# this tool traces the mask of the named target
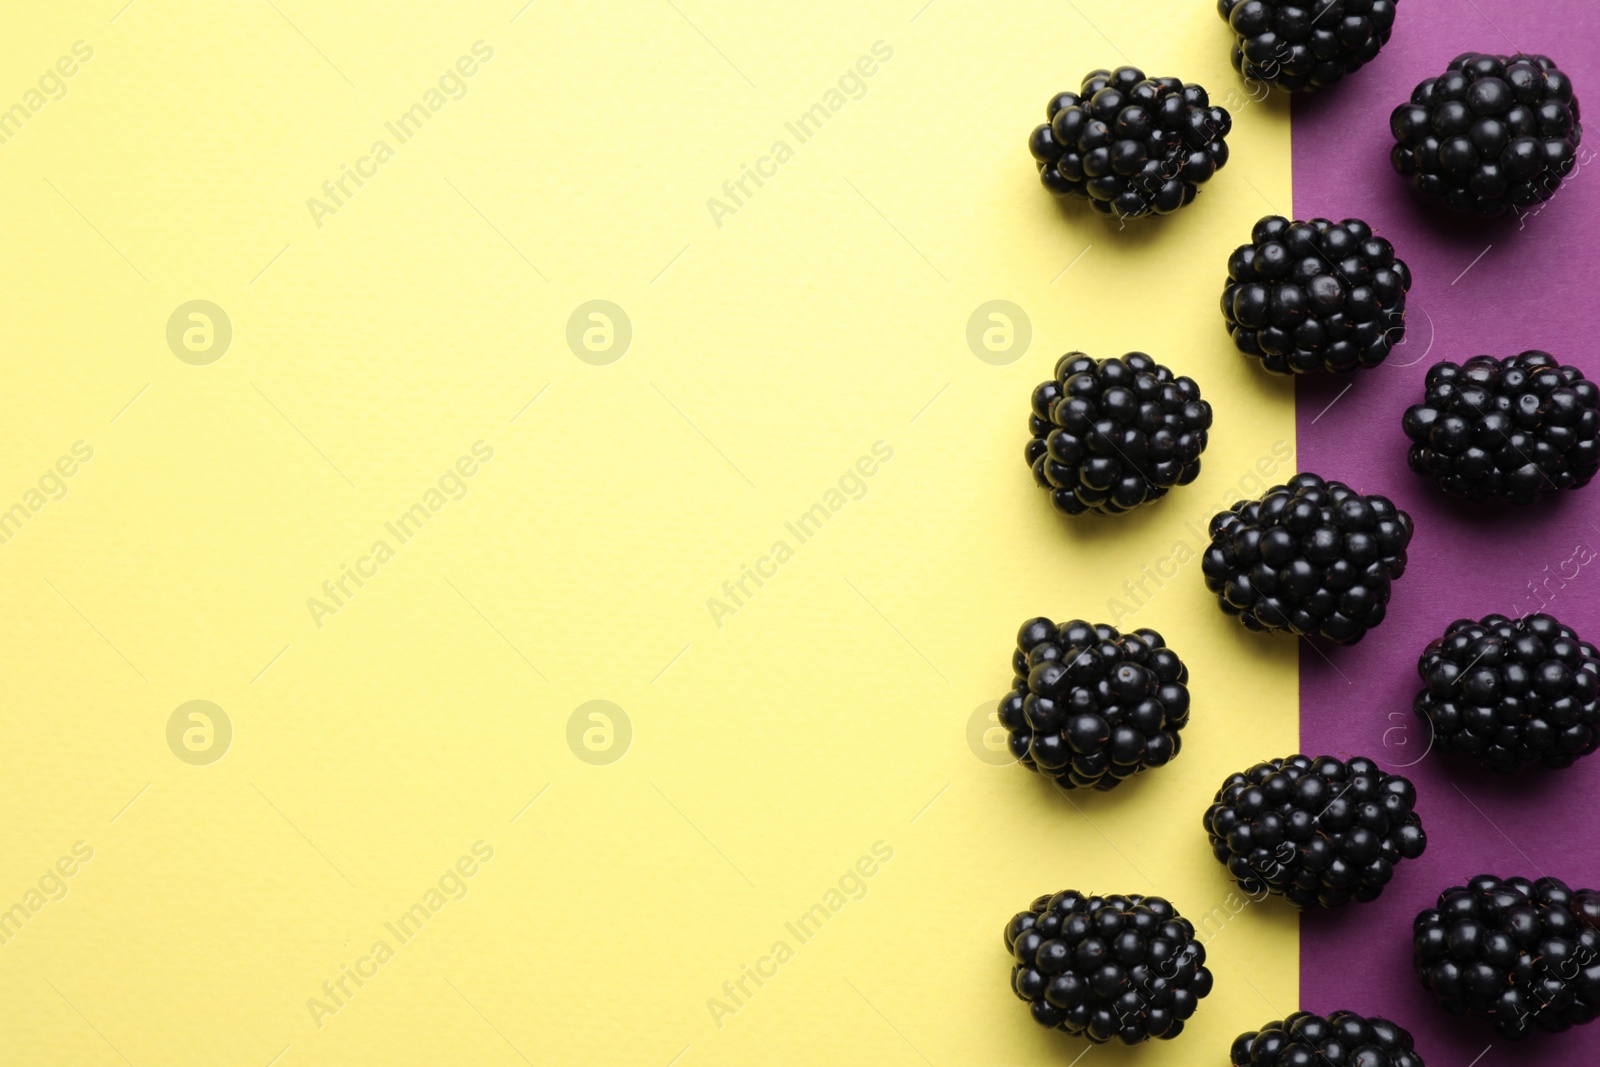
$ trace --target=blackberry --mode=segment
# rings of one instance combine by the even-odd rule
[[[1025,766],[1049,777],[1063,793],[1084,787],[1107,792],[1141,771],[1166,764],[1181,751],[1180,733],[1189,720],[1188,670],[1156,631],[1144,629],[1122,635],[1113,627],[1074,620],[1057,625],[1045,617],[1023,623],[1013,657],[1014,687],[1000,702],[998,719],[1009,733],[1010,752]]]
[[[1359,219],[1294,221],[1269,215],[1255,225],[1250,243],[1238,247],[1230,258],[1221,309],[1237,348],[1277,375],[1315,371],[1346,372],[1380,365],[1404,338],[1406,295],[1412,283],[1412,274],[1387,240],[1375,236],[1370,226]]]
[[[1391,130],[1397,143],[1391,151],[1391,163],[1418,194],[1456,209],[1493,217],[1549,200],[1573,168],[1581,136],[1580,111],[1571,80],[1547,56],[1520,54],[1510,56],[1464,53],[1451,62],[1443,75],[1423,81],[1391,115]]]
[[[1535,1028],[1556,1033],[1594,1020],[1600,1013],[1600,890],[1572,890],[1559,879],[1481,876],[1442,892],[1435,907],[1418,914],[1414,926],[1414,966],[1422,984],[1451,1014],[1468,1014],[1488,1021],[1503,1038],[1522,1039]]]
[[[1254,501],[1241,501],[1211,519],[1211,542],[1201,561],[1207,587],[1218,596],[1220,608],[1254,631],[1285,631],[1305,636],[1319,635],[1341,644],[1354,644],[1384,619],[1393,581],[1403,574],[1413,527],[1411,518],[1383,496],[1363,496],[1341,483],[1303,472]]]
[[[1416,1053],[1412,1035],[1399,1025],[1382,1018],[1370,1018],[1348,1011],[1338,1011],[1327,1017],[1300,1012],[1270,1023],[1258,1031],[1241,1034],[1232,1045],[1230,1060],[1232,1067],[1417,1067],[1424,1067],[1424,1060]]]
[[[1054,193],[1085,199],[1100,213],[1125,218],[1171,213],[1193,201],[1200,186],[1228,161],[1226,137],[1232,126],[1228,111],[1211,105],[1204,87],[1174,78],[1146,78],[1142,71],[1126,65],[1113,71],[1099,69],[1084,77],[1079,93],[1063,92],[1052,98],[1047,107],[1047,123],[1036,128],[1028,141],[1044,185]]]
[[[1434,749],[1469,754],[1493,769],[1508,772],[1537,763],[1550,768],[1564,768],[1600,748],[1600,652],[1550,615],[1533,614],[1515,620],[1499,615],[1453,621],[1442,636],[1426,646],[1417,666],[1425,687],[1415,697],[1414,711],[1431,725]]]
[[[1014,916],[1004,930],[1005,947],[1014,957],[1011,985],[1018,997],[1028,1002],[1037,1023],[1101,1044],[1116,1038],[1126,1045],[1176,1038],[1212,986],[1212,975],[1203,965],[1207,954],[1192,925],[1165,899],[1138,895],[1086,896],[1071,890],[1037,898],[1029,909]]]
[[[1327,88],[1374,59],[1392,34],[1397,0],[1218,0],[1218,11],[1234,32],[1235,40],[1231,55],[1233,66],[1248,80],[1266,82],[1291,92]]]
[[[1420,857],[1427,842],[1415,805],[1417,791],[1407,778],[1384,773],[1374,761],[1360,756],[1347,760],[1296,755],[1256,765],[1227,779],[1202,819],[1215,855],[1246,894],[1255,899],[1267,893],[1282,895],[1297,907],[1332,907],[1377,899],[1402,860]]]
[[[1423,403],[1408,408],[1401,424],[1411,444],[1407,461],[1416,473],[1432,476],[1446,493],[1478,503],[1526,504],[1565,488],[1585,487],[1600,469],[1600,389],[1576,367],[1561,365],[1547,352],[1533,350],[1503,359],[1481,354],[1460,365],[1443,361],[1427,371]]]
[[[1053,505],[1070,516],[1089,511],[1114,515],[1157,500],[1174,487],[1190,484],[1198,475],[1213,412],[1190,377],[1175,377],[1171,370],[1140,352],[1101,361],[1075,351],[1057,361],[1054,377],[1033,391],[1026,458],[1040,487],[1049,489]]]

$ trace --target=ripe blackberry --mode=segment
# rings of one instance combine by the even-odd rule
[[[1313,371],[1346,372],[1380,365],[1403,338],[1406,295],[1412,283],[1412,274],[1387,240],[1374,235],[1371,227],[1360,219],[1292,221],[1272,215],[1256,223],[1250,244],[1239,246],[1230,258],[1221,309],[1238,350],[1259,360],[1265,370],[1283,375]]]
[[[1083,787],[1107,792],[1142,770],[1167,764],[1181,749],[1180,733],[1189,720],[1188,670],[1156,631],[1144,629],[1122,635],[1113,627],[1074,620],[1057,625],[1045,617],[1023,623],[1013,657],[1014,687],[1000,702],[998,719],[1009,733],[1010,752],[1025,766],[1049,777],[1063,793]]]
[[[1419,913],[1414,925],[1414,966],[1423,986],[1452,1014],[1467,1014],[1486,1020],[1504,1038],[1520,1039],[1536,1028],[1556,1032],[1593,1021],[1600,1012],[1600,890],[1573,890],[1557,879],[1500,878],[1483,875],[1442,892],[1435,907]]]
[[[1345,762],[1330,756],[1318,758],[1296,755],[1256,765],[1227,779],[1202,819],[1215,855],[1246,894],[1256,899],[1267,892],[1282,895],[1298,907],[1332,907],[1377,899],[1402,859],[1416,859],[1426,848],[1426,838],[1415,806],[1416,790],[1407,778],[1384,773],[1373,760],[1357,756]]]
[[[1391,130],[1397,143],[1390,154],[1393,167],[1425,198],[1441,201],[1453,208],[1492,217],[1550,199],[1574,166],[1581,136],[1580,111],[1571,80],[1546,56],[1519,54],[1508,56],[1466,53],[1453,60],[1443,75],[1423,81],[1391,115]]]
[[[1354,644],[1384,618],[1393,580],[1403,575],[1413,520],[1384,496],[1363,496],[1341,483],[1303,472],[1256,501],[1241,501],[1211,519],[1211,543],[1201,561],[1207,587],[1218,596],[1220,608],[1254,631],[1285,631],[1305,636],[1319,635],[1341,644]]]
[[[1004,930],[1005,947],[1014,957],[1011,985],[1018,997],[1029,1002],[1035,1022],[1099,1044],[1116,1039],[1127,1045],[1176,1038],[1212,986],[1212,975],[1203,965],[1207,954],[1192,925],[1165,899],[1138,895],[1086,896],[1072,890],[1036,898],[1030,908],[1014,916]]]
[[[1417,666],[1425,686],[1415,699],[1414,711],[1431,725],[1434,749],[1470,754],[1493,769],[1508,772],[1537,763],[1550,768],[1564,768],[1600,748],[1600,652],[1550,615],[1534,614],[1515,620],[1499,615],[1453,621],[1442,636],[1426,646]]]
[[[1233,1044],[1230,1057],[1231,1067],[1405,1067],[1424,1067],[1423,1059],[1416,1052],[1411,1033],[1385,1018],[1368,1018],[1349,1011],[1338,1011],[1327,1017],[1301,1012],[1266,1025],[1261,1030],[1240,1035]]]
[[[1246,79],[1267,82],[1289,91],[1313,90],[1328,87],[1372,60],[1391,36],[1398,0],[1218,0],[1218,11],[1236,35],[1231,57],[1234,66]]]
[[[1564,488],[1582,488],[1600,471],[1600,389],[1576,367],[1560,365],[1549,353],[1529,350],[1513,357],[1474,356],[1461,365],[1446,361],[1435,365],[1427,372],[1423,403],[1408,408],[1401,424],[1412,445],[1407,459],[1414,472],[1432,476],[1446,493],[1480,503],[1526,504]]]
[[[1055,193],[1085,199],[1100,213],[1125,218],[1173,212],[1194,200],[1200,184],[1209,180],[1229,159],[1225,139],[1231,128],[1231,117],[1225,109],[1211,105],[1204,87],[1174,78],[1147,79],[1141,70],[1126,65],[1111,72],[1100,68],[1085,77],[1078,93],[1064,92],[1052,98],[1047,107],[1047,123],[1036,128],[1028,141],[1045,187]]]
[[[1033,391],[1026,458],[1039,485],[1049,490],[1053,506],[1070,516],[1089,511],[1115,515],[1162,498],[1173,487],[1189,484],[1197,477],[1213,414],[1192,378],[1174,376],[1171,370],[1139,351],[1103,361],[1072,351],[1057,361],[1054,377]]]

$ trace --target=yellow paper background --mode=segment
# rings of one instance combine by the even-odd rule
[[[1232,162],[1179,217],[1120,231],[1042,191],[1023,143],[1050,95],[1123,60],[1240,94],[1212,5],[1145,2],[742,5],[719,0],[351,5],[106,0],[84,5],[16,5],[0,43],[0,108],[19,101],[80,40],[94,53],[0,148],[6,385],[0,508],[19,503],[79,440],[94,453],[0,548],[5,684],[0,909],[20,902],[79,840],[94,853],[0,948],[0,1062],[26,1064],[1067,1063],[1085,1046],[1034,1026],[1008,989],[1001,925],[1036,895],[1064,888],[1165,894],[1190,916],[1227,913],[1209,944],[1218,986],[1181,1039],[1136,1051],[1095,1049],[1084,1063],[1219,1063],[1234,1034],[1296,1007],[1296,925],[1276,904],[1228,914],[1229,883],[1207,851],[1199,815],[1225,773],[1297,745],[1294,649],[1255,641],[1215,612],[1194,561],[1149,580],[1261,461],[1287,474],[1292,395],[1234,354],[1215,311],[1226,255],[1262,213],[1289,210],[1288,117],[1279,100],[1237,107]],[[1157,627],[1191,664],[1194,714],[1179,761],[1110,795],[1063,800],[1033,775],[982,761],[967,741],[973,711],[1006,689],[1014,629],[1031,614],[1106,620],[1126,580],[1148,590],[1129,624]],[[1028,393],[1070,347],[1105,356],[1141,348],[1199,380],[1218,417],[1200,481],[1136,516],[1069,523],[1053,513],[1021,462]],[[480,40],[494,55],[320,227],[307,205]],[[219,304],[232,322],[232,347],[206,367],[180,362],[165,340],[173,309],[196,298]],[[168,716],[192,699],[224,708],[235,734],[222,760],[194,767],[168,750]],[[591,366],[567,348],[568,316],[595,298],[626,309],[633,342],[617,363]],[[1033,341],[1016,363],[980,362],[965,340],[972,310],[997,298],[1025,309]],[[568,717],[592,699],[626,710],[632,746],[612,765],[585,764],[568,748]],[[403,946],[385,929],[480,840],[494,856]],[[480,440],[494,455],[404,546],[385,530]],[[894,853],[808,943],[785,930],[880,841]],[[806,144],[785,130],[879,41],[894,52]],[[879,443],[894,452],[805,545],[785,531]],[[319,628],[306,603],[382,538],[396,553]],[[795,554],[719,627],[706,604],[782,538]],[[382,938],[395,954],[318,1026],[306,1004]],[[718,225],[706,203],[780,139],[795,153]],[[782,939],[795,954],[737,1006],[723,992]],[[713,1021],[713,996],[739,1009]]]

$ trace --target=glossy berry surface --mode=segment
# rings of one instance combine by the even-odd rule
[[[1504,1038],[1519,1039],[1537,1029],[1556,1032],[1593,1021],[1600,1012],[1600,890],[1573,890],[1558,879],[1499,878],[1483,875],[1442,892],[1435,907],[1419,914],[1414,925],[1414,966],[1422,985],[1452,1014],[1483,1018]]]
[[[1427,842],[1415,805],[1416,789],[1405,777],[1384,773],[1373,760],[1358,757],[1345,761],[1329,756],[1317,758],[1296,755],[1256,765],[1227,779],[1202,819],[1215,855],[1246,894],[1255,900],[1268,893],[1280,895],[1299,907],[1332,907],[1377,899],[1400,861],[1420,857]]]
[[[1063,92],[1051,99],[1046,110],[1047,123],[1035,128],[1028,143],[1045,187],[1055,193],[1087,200],[1098,213],[1123,218],[1172,213],[1193,201],[1200,186],[1228,161],[1226,137],[1232,127],[1228,111],[1211,105],[1204,87],[1174,78],[1146,78],[1141,70],[1125,65],[1113,71],[1097,70],[1084,77],[1079,93]]]
[[[1218,0],[1218,10],[1235,34],[1231,57],[1234,68],[1249,80],[1266,82],[1288,91],[1306,91],[1329,87],[1375,58],[1391,36],[1398,0]]]
[[[1172,488],[1191,483],[1198,475],[1213,412],[1190,377],[1178,377],[1143,352],[1100,361],[1075,351],[1058,360],[1053,378],[1037,386],[1031,397],[1030,438],[1024,453],[1038,485],[1049,490],[1053,506],[1067,514],[1117,514],[1160,499]]]
[[[1508,56],[1468,53],[1454,59],[1443,75],[1420,82],[1407,102],[1391,113],[1391,130],[1396,142],[1390,162],[1418,194],[1456,209],[1493,217],[1549,200],[1574,167],[1581,138],[1580,110],[1571,80],[1547,56],[1519,54]]]
[[[1241,501],[1211,519],[1211,542],[1201,561],[1207,587],[1217,595],[1222,610],[1253,631],[1287,631],[1304,636],[1321,636],[1338,643],[1354,644],[1385,618],[1393,581],[1403,574],[1413,526],[1411,518],[1383,496],[1360,494],[1341,483],[1303,472],[1254,501]]]
[[[1416,1051],[1411,1033],[1385,1018],[1368,1018],[1349,1011],[1338,1011],[1327,1017],[1301,1012],[1237,1037],[1229,1054],[1232,1067],[1424,1067],[1424,1061]]]
[[[1600,469],[1600,389],[1576,367],[1563,365],[1545,351],[1528,351],[1512,357],[1475,356],[1461,364],[1446,361],[1431,367],[1426,377],[1423,402],[1406,410],[1401,425],[1411,444],[1407,460],[1413,471],[1432,477],[1445,493],[1479,503],[1528,504],[1545,495],[1586,486]]]
[[[1014,687],[1000,702],[998,718],[1009,734],[1009,751],[1025,766],[1049,777],[1062,792],[1086,787],[1106,792],[1145,769],[1162,766],[1179,754],[1181,733],[1189,718],[1188,668],[1153,629],[1122,634],[1112,627],[1075,620],[1057,625],[1047,618],[1034,618],[1022,625],[1013,657]]]
[[[1195,937],[1194,927],[1165,899],[1138,895],[1086,896],[1072,890],[1037,898],[1029,908],[1013,917],[1004,930],[1004,943],[1014,960],[1011,982],[1014,993],[1029,1004],[1035,1022],[1099,1044],[1117,1040],[1127,1045],[1177,1037],[1213,984],[1203,945]]]
[[[1237,348],[1273,373],[1346,372],[1380,365],[1403,339],[1406,295],[1413,281],[1408,266],[1396,257],[1394,247],[1359,219],[1291,221],[1280,216],[1262,218],[1254,227],[1251,243],[1238,247],[1230,258],[1221,309]]]
[[[1550,615],[1534,614],[1513,620],[1501,615],[1452,622],[1443,636],[1430,643],[1419,660],[1418,671],[1425,686],[1415,699],[1414,709],[1431,727],[1434,749],[1446,753],[1463,753],[1498,771],[1512,771],[1535,764],[1564,769],[1600,746],[1600,652]]]

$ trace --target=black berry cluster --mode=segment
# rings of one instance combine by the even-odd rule
[[[1251,243],[1238,247],[1230,258],[1221,309],[1238,350],[1258,360],[1265,369],[1280,375],[1313,371],[1346,372],[1380,365],[1403,339],[1406,296],[1412,282],[1411,272],[1386,239],[1375,236],[1370,226],[1359,219],[1292,221],[1280,216],[1268,216],[1254,226]]]
[[[1546,56],[1520,54],[1509,56],[1468,53],[1453,59],[1444,75],[1424,80],[1390,118],[1395,141],[1390,160],[1418,194],[1457,209],[1492,217],[1550,199],[1573,168],[1581,135],[1579,108],[1571,80]]]
[[[1424,1067],[1424,1060],[1416,1053],[1411,1033],[1384,1018],[1370,1018],[1348,1011],[1338,1011],[1327,1017],[1301,1012],[1266,1025],[1261,1030],[1240,1035],[1232,1046],[1230,1060],[1232,1067]]]
[[[1415,807],[1416,790],[1406,778],[1385,773],[1371,759],[1293,756],[1256,765],[1227,779],[1203,819],[1215,855],[1246,894],[1256,898],[1265,893],[1280,894],[1299,907],[1332,907],[1377,899],[1402,859],[1416,859],[1426,848],[1426,838]]]
[[[1291,92],[1327,88],[1374,59],[1392,34],[1397,0],[1218,0],[1218,11],[1234,32],[1233,65],[1246,79],[1270,83]]]
[[[1513,620],[1501,615],[1455,621],[1422,654],[1417,668],[1425,686],[1415,699],[1414,710],[1431,725],[1434,749],[1467,754],[1496,770],[1511,771],[1534,764],[1563,769],[1600,746],[1600,652],[1550,615],[1534,614]]]
[[[1116,1039],[1127,1045],[1177,1037],[1203,997],[1212,990],[1212,975],[1204,966],[1205,948],[1195,937],[1194,926],[1163,898],[1134,895],[1092,896],[1066,891],[1036,899],[1029,909],[1014,916],[1004,930],[1005,946],[1014,958],[1011,986],[1019,998],[1029,1002],[1035,1022],[1099,1044]]]
[[[1080,91],[1059,93],[1047,104],[1047,123],[1036,128],[1028,141],[1044,185],[1054,193],[1085,199],[1100,213],[1125,218],[1171,213],[1194,200],[1197,189],[1228,161],[1226,137],[1232,127],[1228,111],[1211,105],[1204,87],[1174,78],[1146,78],[1142,71],[1126,65],[1113,71],[1097,70],[1084,77]]]
[[[1054,377],[1033,391],[1026,458],[1039,485],[1049,490],[1053,506],[1070,516],[1088,511],[1116,514],[1162,498],[1171,488],[1189,484],[1197,477],[1213,414],[1192,378],[1180,377],[1142,352],[1100,361],[1076,351],[1058,360]]]
[[[1341,483],[1303,472],[1255,501],[1241,501],[1214,517],[1210,525],[1211,543],[1201,561],[1208,588],[1217,595],[1222,610],[1256,631],[1285,631],[1305,636],[1319,635],[1338,643],[1353,644],[1384,619],[1393,581],[1402,575],[1413,527],[1411,518],[1383,496],[1363,496]]]
[[[1189,720],[1188,670],[1157,632],[1146,629],[1124,634],[1111,627],[1077,620],[1056,624],[1046,618],[1035,618],[1022,625],[1013,659],[1014,687],[1000,702],[998,719],[1009,732],[1010,751],[1022,764],[1049,777],[1063,792],[1085,787],[1107,792],[1142,770],[1165,765],[1181,751],[1180,733]]]
[[[1560,365],[1548,352],[1529,351],[1503,359],[1480,354],[1460,365],[1446,361],[1431,367],[1425,379],[1424,402],[1407,409],[1401,425],[1411,442],[1408,463],[1418,473],[1431,476],[1446,493],[1480,503],[1529,504],[1544,495],[1587,485],[1600,469],[1600,389],[1576,367]]]
[[[1452,1014],[1466,1014],[1485,1019],[1504,1038],[1519,1039],[1536,1029],[1557,1032],[1592,1021],[1600,1014],[1600,891],[1589,889],[1574,891],[1558,879],[1499,878],[1486,874],[1442,892],[1435,907],[1419,914],[1414,925],[1414,965],[1423,986]]]

